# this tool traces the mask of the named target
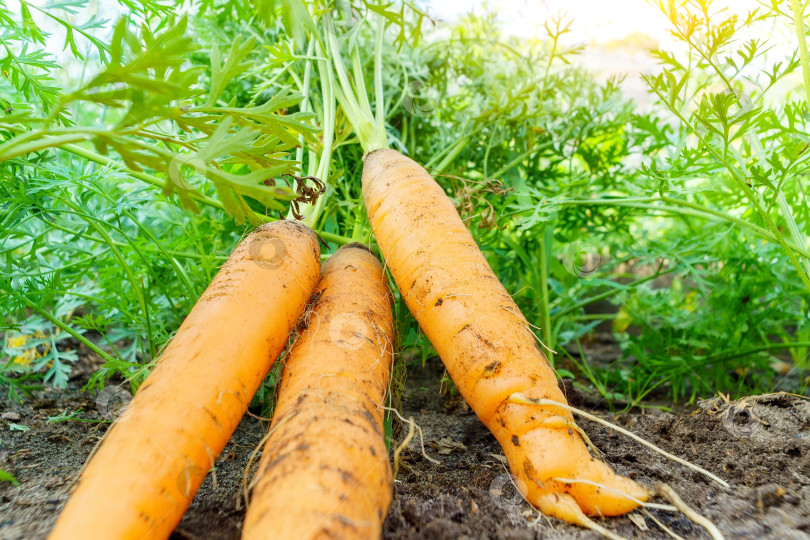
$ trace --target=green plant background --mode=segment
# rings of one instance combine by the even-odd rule
[[[573,21],[561,17],[548,20],[544,39],[518,39],[501,33],[496,15],[483,10],[451,24],[433,21],[420,5],[287,0],[119,1],[118,20],[94,17],[95,3],[83,0],[0,7],[0,209],[0,304],[5,322],[0,384],[10,399],[19,400],[41,385],[66,386],[81,346],[105,362],[87,385],[99,390],[109,378],[125,378],[134,391],[239,238],[257,224],[289,215],[290,202],[300,195],[290,176],[319,175],[328,188],[316,204],[304,205],[306,221],[320,232],[330,251],[351,240],[373,242],[359,191],[363,152],[335,95],[338,89],[317,38],[335,32],[337,49],[367,82],[372,105],[381,94],[387,143],[425,165],[453,199],[495,272],[533,325],[559,373],[619,404],[784,390],[803,392],[810,340],[810,199],[806,180],[810,78],[801,1],[753,3],[748,17],[731,16],[705,0],[651,2],[669,17],[678,48],[646,51],[658,61],[657,74],[645,77],[654,106],[644,111],[622,93],[622,80],[600,81],[576,62],[584,47],[567,38]],[[399,299],[400,371],[435,354]],[[614,342],[614,358],[596,360],[589,350],[600,331]],[[385,20],[379,87],[373,73],[377,24]],[[61,39],[74,62],[63,65],[52,51],[45,28]],[[747,40],[746,35],[780,36],[794,53],[781,57],[765,38]],[[273,376],[256,399],[269,407]]]

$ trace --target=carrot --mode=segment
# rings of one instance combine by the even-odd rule
[[[319,277],[319,247],[313,231],[301,224],[287,220],[261,226],[240,243],[191,311],[122,416],[114,424],[82,476],[49,538],[54,539],[115,539],[168,538],[246,410],[250,400],[287,341],[290,332],[307,305]]]
[[[392,360],[393,324],[388,290],[380,262],[360,244],[350,244],[341,248],[324,264],[316,295],[320,295],[308,319],[308,325],[294,345],[287,359],[280,384],[279,397],[268,439],[263,451],[243,529],[243,538],[250,540],[300,538],[378,538],[392,498],[392,475],[383,433],[383,406]]]
[[[519,489],[530,502],[546,514],[583,525],[590,520],[584,515],[616,515],[628,512],[648,497],[648,492],[635,482],[615,474],[607,465],[591,456],[568,410],[528,403],[527,399],[548,399],[567,404],[553,371],[514,301],[497,279],[444,191],[419,164],[389,148],[367,153],[362,178],[363,192],[370,223],[387,265],[407,305],[443,361],[458,390],[501,444]],[[521,396],[522,402],[511,396]]]

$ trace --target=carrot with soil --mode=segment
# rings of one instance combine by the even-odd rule
[[[327,53],[334,63],[341,90],[337,95],[366,153],[362,177],[363,194],[371,228],[389,269],[408,307],[440,356],[461,394],[501,444],[517,483],[527,500],[546,514],[596,529],[602,529],[585,515],[618,515],[631,511],[650,496],[647,490],[629,479],[616,475],[605,463],[596,459],[588,450],[584,433],[577,427],[570,412],[562,407],[536,404],[526,400],[545,399],[567,405],[555,375],[520,310],[494,274],[449,198],[422,166],[388,147],[383,106],[381,55],[385,22],[379,17],[374,64],[374,87],[377,105],[376,115],[371,111],[359,66],[361,62],[356,47],[352,51],[353,77],[346,70],[334,31],[327,36]]]
[[[252,397],[287,342],[289,334],[306,307],[319,277],[319,247],[314,233],[303,224],[281,220],[260,227],[239,244],[190,313],[122,416],[118,419],[89,464],[51,534],[50,539],[167,538],[181,518],[203,480],[246,411]]]
[[[616,475],[607,465],[590,454],[568,410],[553,406],[539,407],[509,399],[514,395],[567,403],[553,371],[514,301],[495,276],[443,189],[415,162],[391,149],[380,149],[366,155],[362,180],[364,197],[373,232],[404,300],[446,366],[460,393],[500,442],[522,494],[544,513],[573,522],[582,522],[582,511],[590,515],[619,515],[630,511],[649,496],[646,490],[627,478]]]
[[[244,522],[243,537],[252,540],[276,538],[378,538],[392,498],[392,475],[383,433],[383,408],[392,359],[393,323],[388,289],[380,263],[364,246],[350,244],[341,248],[324,264],[313,310],[306,317],[307,325],[288,355],[280,384],[279,397],[268,439],[254,481],[253,495]]]

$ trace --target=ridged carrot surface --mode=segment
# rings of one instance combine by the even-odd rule
[[[308,325],[294,345],[286,361],[269,438],[263,451],[243,529],[245,540],[333,538],[350,539],[378,538],[392,498],[392,475],[383,433],[383,408],[392,359],[393,324],[388,290],[379,261],[361,245],[341,247],[322,267],[322,276],[317,289],[318,300],[307,318]]]
[[[622,493],[644,501],[648,492],[633,481],[615,474],[607,465],[592,456],[578,433],[566,423],[574,421],[570,413],[561,408],[516,404],[508,399],[514,394],[566,403],[553,371],[519,309],[491,269],[449,198],[423,167],[392,149],[371,151],[365,159],[362,181],[364,197],[372,230],[406,304],[437,351],[460,393],[501,444],[517,483],[527,500],[546,514],[580,524],[583,512],[592,515],[619,515],[638,506]],[[576,480],[570,483],[554,479]],[[596,482],[606,489],[586,482]]]
[[[114,425],[83,474],[49,538],[90,540],[167,538],[181,518],[203,480],[239,422],[257,388],[284,347],[289,334],[308,303],[319,278],[320,251],[313,231],[296,222],[282,221],[261,226],[240,243],[189,314],[124,413]]]

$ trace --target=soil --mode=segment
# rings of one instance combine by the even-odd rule
[[[787,539],[810,539],[810,401],[784,394],[751,397],[731,403],[717,397],[670,413],[654,408],[618,413],[609,411],[603,401],[568,385],[566,391],[571,403],[628,429],[668,451],[717,474],[732,485],[730,490],[599,424],[579,418],[579,423],[617,471],[650,486],[661,481],[673,487],[683,500],[714,522],[726,538]],[[597,539],[599,534],[543,517],[522,501],[513,488],[496,441],[459,397],[441,393],[438,382],[443,371],[439,360],[430,360],[425,367],[411,367],[402,406],[402,416],[411,417],[423,432],[426,455],[440,463],[436,464],[423,457],[418,436],[403,451],[393,502],[383,531],[386,539],[526,538],[563,539]],[[65,502],[76,475],[109,424],[73,420],[51,423],[47,419],[68,411],[80,411],[80,419],[103,420],[104,408],[80,388],[98,365],[85,354],[67,390],[44,388],[20,404],[0,400],[0,468],[13,474],[21,484],[0,483],[0,540],[45,538]],[[238,539],[244,511],[242,476],[250,455],[266,429],[266,423],[247,415],[218,460],[214,475],[209,475],[171,538],[178,539],[203,538]],[[625,538],[671,538],[648,516],[635,511],[631,516],[599,520],[606,527]],[[680,514],[652,508],[648,513],[682,538],[710,538],[706,530]],[[11,424],[28,427],[27,431],[11,430]],[[395,428],[397,443],[405,431]]]

